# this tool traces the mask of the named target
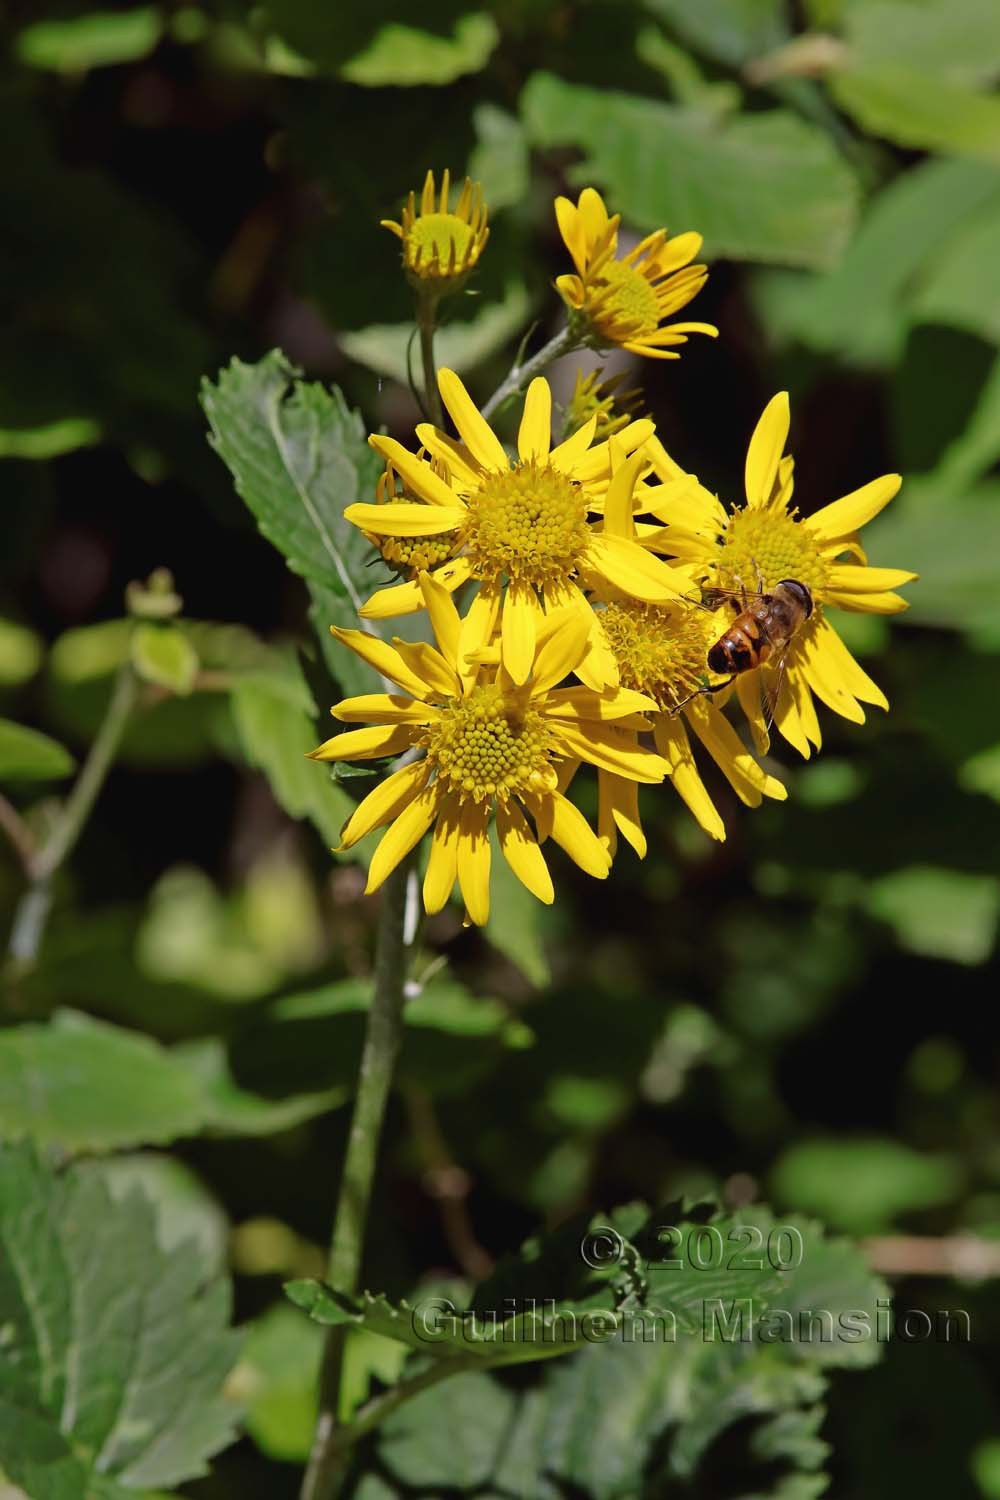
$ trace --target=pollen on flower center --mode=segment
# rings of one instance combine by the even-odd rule
[[[422,215],[415,220],[407,232],[407,238],[416,259],[431,261],[436,257],[443,267],[447,268],[451,259],[454,244],[454,265],[462,266],[473,237],[472,226],[454,214],[441,212]]]
[[[490,582],[505,574],[512,580],[522,580],[541,586],[570,578],[589,539],[586,502],[580,487],[549,465],[530,461],[511,470],[488,475],[481,487],[469,499],[464,539],[477,576]]]
[[[721,631],[712,613],[698,608],[695,604],[661,607],[633,601],[610,604],[600,615],[606,638],[619,666],[622,685],[652,697],[663,711],[671,711],[703,685],[708,674],[706,662],[707,651]]]
[[[799,581],[814,591],[822,588],[827,578],[827,565],[810,533],[792,516],[779,509],[773,507],[759,509],[747,508],[735,511],[730,518],[717,564],[719,586],[752,591],[772,589],[778,582],[788,579]]]
[[[588,300],[588,308],[598,329],[614,330],[615,338],[627,333],[630,338],[643,338],[654,332],[659,322],[660,312],[655,291],[648,279],[632,266],[621,261],[612,260],[603,266]]]
[[[537,793],[555,788],[557,775],[549,760],[553,738],[540,713],[523,701],[523,694],[505,694],[498,684],[481,684],[466,698],[455,701],[425,730],[422,741],[440,779],[464,799],[480,801],[495,797],[503,801],[518,793]]]

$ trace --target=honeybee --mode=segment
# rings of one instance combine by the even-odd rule
[[[777,669],[773,692],[768,695],[768,720],[773,722],[775,706],[788,649],[795,635],[813,612],[813,596],[808,586],[798,580],[780,580],[769,592],[763,589],[762,580],[758,579],[758,591],[751,592],[742,587],[736,591],[715,588],[704,590],[700,606],[715,611],[728,601],[741,610],[706,654],[708,669],[719,676],[729,674],[726,682],[700,688],[677,707],[682,707],[694,697],[721,691],[744,673],[769,663]]]

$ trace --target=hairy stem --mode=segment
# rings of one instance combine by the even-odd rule
[[[507,376],[482,408],[483,417],[488,418],[556,359],[578,347],[580,343],[579,335],[569,323],[532,357],[523,363],[515,362]]]
[[[406,859],[385,882],[378,932],[373,997],[363,1046],[353,1112],[340,1185],[329,1259],[328,1279],[335,1288],[351,1294],[357,1289],[380,1136],[401,1039],[407,960],[414,922],[411,917],[412,863]],[[320,1379],[320,1407],[312,1451],[301,1490],[301,1500],[327,1500],[337,1492],[347,1431],[339,1426],[340,1389],[346,1329],[336,1324],[327,1333]]]
[[[429,418],[439,428],[444,428],[444,414],[437,379],[437,370],[434,353],[434,337],[437,319],[438,299],[429,293],[420,293],[417,300],[417,316],[421,350],[424,391],[424,397]]]
[[[31,882],[16,911],[9,944],[10,957],[18,970],[30,966],[37,956],[51,904],[51,880],[77,842],[115,758],[122,737],[138,698],[138,682],[130,664],[126,662],[119,669],[104,718],[71,792],[57,814],[54,825],[44,843],[31,854],[26,866]]]

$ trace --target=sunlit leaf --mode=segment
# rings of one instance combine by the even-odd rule
[[[199,667],[198,655],[184,630],[172,625],[142,621],[135,626],[130,643],[132,661],[137,673],[143,680],[166,688],[175,695],[186,696],[193,688]]]
[[[704,234],[706,255],[821,268],[836,264],[852,230],[857,207],[857,185],[849,169],[822,131],[784,110],[724,119],[634,96],[579,87],[542,72],[528,80],[520,105],[530,141],[539,147],[578,146],[586,160],[570,170],[574,183],[592,183],[608,191],[611,206],[642,230],[667,225],[673,233],[695,229]]]
[[[40,20],[23,28],[14,39],[14,52],[21,62],[36,68],[69,73],[133,61],[146,56],[158,42],[163,30],[163,16],[155,6],[142,6],[119,11],[98,11],[80,16]]]
[[[75,764],[73,756],[60,744],[45,734],[7,719],[0,719],[0,779],[10,781],[62,779],[72,774]]]

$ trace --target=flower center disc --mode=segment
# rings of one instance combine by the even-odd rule
[[[827,566],[809,532],[791,516],[779,509],[772,508],[746,509],[735,511],[730,518],[717,565],[719,586],[724,588],[769,591],[780,581],[788,579],[801,582],[814,591],[823,587],[827,577]]]
[[[616,261],[610,261],[600,272],[595,284],[595,300],[594,319],[598,326],[626,330],[633,337],[648,336],[658,327],[659,309],[655,292],[649,281],[632,266]]]
[[[600,616],[607,640],[619,666],[622,685],[652,697],[663,711],[671,711],[704,684],[708,671],[706,660],[707,651],[722,631],[713,613],[698,608],[695,604],[663,607],[636,602],[610,604]]]
[[[467,698],[456,701],[424,732],[428,758],[436,767],[439,776],[466,799],[481,801],[495,796],[505,801],[513,794],[550,790],[556,786],[556,775],[549,758],[552,736],[539,713],[513,695],[507,697],[497,684],[485,684],[475,688]]]
[[[528,581],[540,587],[570,578],[575,570],[588,539],[585,498],[577,485],[549,465],[529,461],[510,471],[487,475],[479,490],[470,496],[464,538],[478,576],[491,582],[504,573],[511,579]]]
[[[408,247],[414,260],[418,255],[424,263],[436,258],[445,269],[450,261],[452,244],[454,244],[456,268],[462,266],[473,237],[471,226],[455,215],[448,213],[430,213],[416,218],[407,234]]]

